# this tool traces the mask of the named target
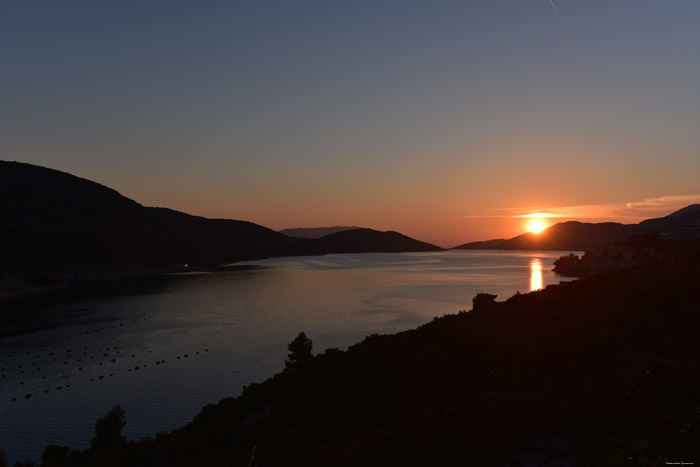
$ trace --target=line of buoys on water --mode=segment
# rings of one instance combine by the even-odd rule
[[[116,354],[120,354],[121,350],[117,350],[117,346],[112,346],[111,349],[108,347],[97,349],[98,352],[102,353],[102,357],[110,357],[108,350],[113,350]],[[147,368],[147,364],[134,366],[132,371],[137,371]],[[72,347],[65,349],[67,359],[70,359],[73,351]],[[54,390],[59,390],[70,387],[70,384],[57,386]],[[188,353],[176,356],[176,359],[187,358],[191,355]],[[209,352],[209,348],[205,348],[202,352],[196,350],[195,354],[198,355]],[[6,378],[6,368],[0,368],[1,377]],[[23,364],[18,364],[16,368],[20,369],[19,374],[24,374]],[[30,364],[35,367],[37,371],[41,371],[43,367],[38,366],[33,362]],[[165,359],[155,361],[155,365],[160,365],[165,363]],[[54,356],[56,347],[51,347],[52,352],[48,352],[49,356]],[[97,380],[99,381],[105,379],[106,375],[98,375]],[[33,393],[25,393],[25,399],[31,398]],[[32,355],[32,359],[36,359],[41,358],[41,355]],[[117,363],[117,358],[111,358],[110,363]],[[85,369],[82,365],[76,369],[81,372]],[[68,360],[64,360],[62,365],[68,365]],[[49,393],[49,389],[44,389],[43,394]],[[40,352],[46,352],[47,348],[42,348]],[[26,351],[25,355],[31,355],[31,351]],[[25,385],[24,381],[19,381],[19,385]],[[12,397],[11,401],[17,401],[17,397]],[[41,375],[42,380],[46,379],[46,375]],[[4,361],[4,365],[9,365],[9,361]],[[88,349],[88,346],[83,346],[84,351]],[[136,354],[131,354],[132,359],[136,357]],[[126,372],[131,372],[132,368],[128,368]],[[13,357],[15,354],[9,354],[8,357]],[[76,359],[77,362],[81,362],[83,359]],[[83,352],[82,355],[87,356],[87,352]],[[103,366],[103,362],[99,362],[99,366]],[[61,371],[61,374],[65,375],[66,371]],[[110,377],[114,376],[114,373],[109,373]],[[90,378],[91,382],[95,381],[95,378]],[[53,358],[53,361],[58,361],[58,358]],[[149,355],[154,351],[148,350]],[[96,356],[89,357],[94,360]]]

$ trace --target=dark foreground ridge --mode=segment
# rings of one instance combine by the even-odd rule
[[[310,341],[302,334],[291,344],[287,370],[262,383],[247,386],[241,396],[207,406],[185,428],[137,441],[126,441],[118,435],[125,418],[118,407],[98,423],[91,449],[82,452],[50,446],[44,454],[44,465],[161,465],[356,466],[360,465],[499,466],[565,465],[569,466],[666,465],[673,462],[700,462],[700,287],[700,245],[690,241],[633,268],[618,270],[497,302],[489,294],[478,294],[471,311],[441,317],[417,329],[392,335],[374,335],[344,351],[330,349],[312,358]]]

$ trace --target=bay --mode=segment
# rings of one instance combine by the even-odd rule
[[[130,440],[184,426],[204,405],[240,395],[244,385],[260,382],[283,369],[289,342],[302,330],[313,340],[315,354],[332,347],[344,349],[370,334],[393,333],[417,327],[438,316],[470,309],[473,296],[481,292],[496,294],[500,300],[566,280],[551,271],[553,261],[566,252],[472,250],[422,253],[358,254],[279,258],[239,263],[215,272],[175,274],[147,294],[121,296],[43,307],[34,313],[45,313],[62,324],[46,330],[0,339],[0,448],[12,461],[28,459],[37,461],[46,445],[55,444],[84,449],[89,446],[96,420],[118,403],[126,410],[127,424],[123,432]]]

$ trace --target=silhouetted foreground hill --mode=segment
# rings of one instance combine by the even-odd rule
[[[113,430],[98,432],[90,450],[69,453],[68,448],[52,447],[45,452],[46,465],[179,465],[340,466],[565,465],[569,466],[664,465],[674,462],[700,462],[700,309],[700,247],[694,241],[672,255],[658,255],[646,266],[563,284],[501,302],[486,301],[470,312],[441,317],[415,330],[384,336],[372,336],[344,351],[329,349],[311,359],[296,359],[296,365],[261,384],[248,385],[241,397],[205,407],[186,428],[129,443],[120,438],[120,411],[113,412],[101,426],[110,421]]]
[[[326,235],[347,230],[351,230],[361,228],[356,226],[335,226],[331,227],[305,228],[290,228],[281,230],[278,232],[291,237],[304,238],[311,238],[318,239]]]
[[[585,223],[574,221],[555,224],[539,234],[527,233],[508,239],[501,239],[478,242],[472,242],[455,247],[455,249],[494,249],[517,250],[589,250],[597,248],[607,243],[625,240],[631,236],[670,232],[689,224],[697,224],[700,219],[700,205],[695,204],[689,206],[662,218],[646,220],[638,224],[600,223]]]
[[[351,243],[325,242],[310,239],[292,238],[269,229],[246,221],[202,218],[163,208],[145,207],[102,185],[55,170],[21,163],[0,161],[0,272],[45,268],[57,268],[75,266],[169,266],[181,264],[215,264],[275,256],[320,254],[347,251],[360,252],[363,248]],[[396,233],[378,233],[369,241],[364,237],[358,238],[367,251],[397,251],[392,243]],[[402,242],[407,251],[412,251],[406,236]],[[414,241],[419,251],[424,251],[426,244]],[[356,239],[351,236],[345,239],[352,243]]]
[[[324,236],[319,240],[322,250],[337,253],[387,252],[433,251],[443,251],[443,249],[434,245],[418,241],[394,231],[382,232],[370,229],[363,228],[363,229],[346,230]]]

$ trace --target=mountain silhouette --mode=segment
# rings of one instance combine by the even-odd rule
[[[471,242],[455,247],[455,249],[495,249],[518,250],[591,250],[611,242],[623,241],[634,235],[647,235],[656,233],[663,234],[672,232],[685,226],[697,224],[700,217],[700,204],[693,204],[661,218],[651,219],[643,221],[638,224],[602,223],[584,223],[576,221],[571,221],[555,224],[538,234],[532,233],[525,233],[509,239],[501,239],[478,242]]]
[[[293,238],[256,224],[241,220],[209,219],[164,208],[146,207],[103,185],[60,171],[23,163],[0,161],[0,271],[15,271],[42,268],[60,269],[64,267],[85,266],[133,267],[172,266],[183,264],[216,264],[277,256],[310,255],[345,252],[380,251],[402,251],[426,251],[427,245],[395,233],[376,233],[371,236],[350,236],[324,242],[306,238]]]
[[[361,228],[356,226],[335,226],[331,227],[303,228],[290,228],[281,230],[278,232],[291,237],[302,238],[312,238],[317,239],[330,234],[347,230],[351,230]]]
[[[214,219],[193,216],[165,208],[145,207],[100,184],[59,171],[22,163],[0,162],[0,245],[0,256],[10,270],[32,267],[75,265],[171,265],[187,263],[205,263],[317,251],[300,239],[292,239],[267,228],[245,221]]]
[[[444,251],[443,249],[434,245],[416,240],[394,231],[381,232],[376,230],[365,228],[346,230],[330,234],[322,237],[319,241],[323,250],[327,252],[340,253],[385,252]]]

